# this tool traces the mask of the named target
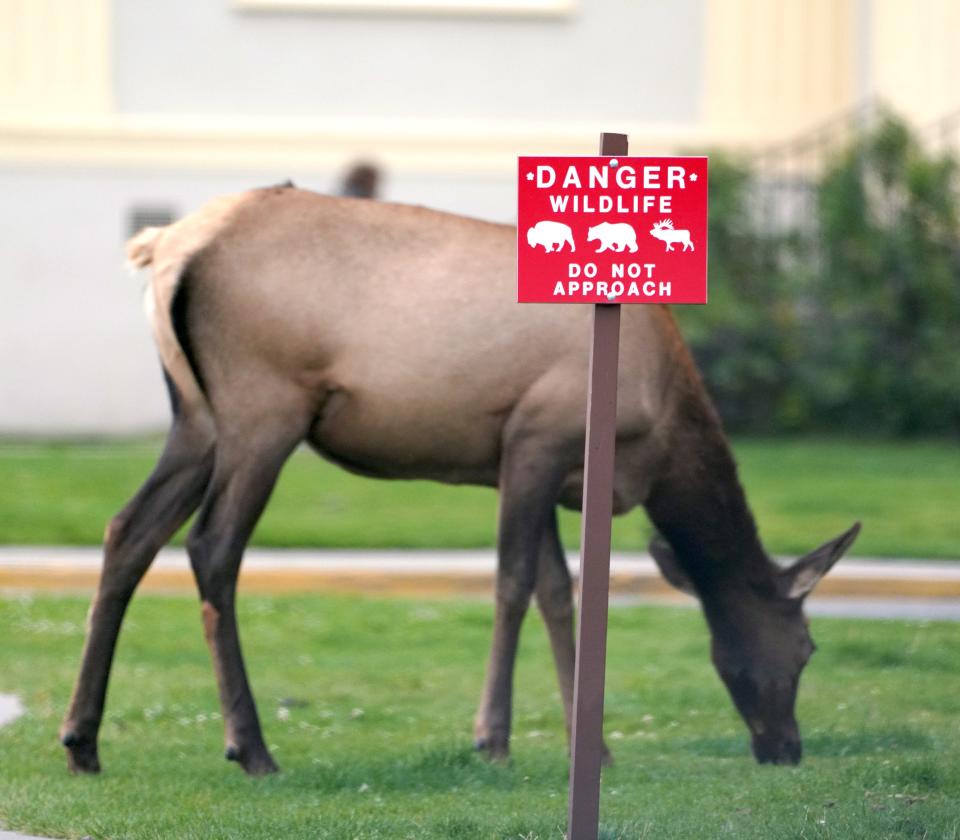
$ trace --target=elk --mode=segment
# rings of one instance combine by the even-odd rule
[[[680,243],[683,245],[683,251],[694,250],[693,244],[691,240],[689,230],[684,229],[680,230],[675,230],[672,220],[667,219],[654,223],[649,233],[654,237],[663,241],[666,245],[666,251],[673,251],[673,244]]]
[[[169,227],[144,230],[127,244],[132,265],[153,267],[145,301],[172,402],[173,418],[165,448],[149,478],[106,528],[102,574],[91,608],[79,677],[60,734],[71,770],[99,771],[97,739],[115,645],[126,607],[158,550],[197,509],[186,546],[200,595],[203,632],[211,652],[225,724],[225,756],[253,775],[277,770],[264,740],[241,653],[235,607],[237,578],[244,548],[287,457],[302,442],[353,472],[380,478],[423,478],[499,488],[498,558],[491,654],[474,728],[476,747],[494,759],[508,756],[514,662],[521,624],[534,594],[548,629],[569,730],[574,668],[571,582],[557,530],[556,505],[578,508],[581,501],[590,307],[515,304],[516,229],[411,206],[329,197],[282,185],[217,199]],[[650,548],[668,582],[699,597],[712,637],[712,660],[751,732],[754,755],[761,762],[797,762],[801,749],[794,708],[800,673],[813,650],[802,608],[803,599],[857,536],[858,525],[785,569],[774,564],[763,550],[721,424],[670,313],[663,307],[635,306],[623,310],[614,497],[618,514],[643,504],[660,533]]]

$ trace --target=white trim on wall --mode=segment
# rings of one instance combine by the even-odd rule
[[[696,125],[674,126],[617,121],[562,122],[355,118],[307,119],[281,118],[117,115],[66,120],[43,119],[11,120],[0,117],[0,165],[87,165],[108,167],[189,168],[220,170],[272,167],[292,171],[322,171],[362,157],[402,171],[511,174],[518,154],[595,154],[600,129],[628,133],[633,154],[701,151],[712,148],[745,149],[762,147],[774,137],[759,137],[755,131],[718,130]]]
[[[232,0],[234,6],[241,10],[258,11],[280,11],[393,14],[419,14],[564,17],[573,13],[577,0]]]

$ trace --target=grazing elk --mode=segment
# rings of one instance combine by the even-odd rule
[[[128,601],[159,549],[196,508],[200,508],[186,545],[199,590],[204,633],[212,655],[225,723],[226,756],[254,775],[277,769],[265,744],[241,655],[235,608],[236,582],[244,548],[287,457],[302,441],[354,472],[382,478],[424,478],[500,488],[496,601],[491,658],[475,724],[476,746],[494,758],[508,755],[513,669],[521,623],[534,593],[547,624],[569,728],[574,666],[571,584],[557,532],[555,506],[580,507],[591,307],[515,305],[515,229],[414,207],[324,196],[280,186],[219,199],[170,227],[142,231],[127,246],[131,263],[153,268],[146,304],[171,395],[173,420],[164,452],[143,487],[106,528],[104,568],[91,612],[79,678],[60,734],[72,770],[98,771],[97,738],[115,644]],[[802,600],[856,537],[857,526],[783,570],[763,550],[718,418],[667,308],[635,306],[623,309],[614,510],[621,513],[644,504],[660,533],[650,550],[669,582],[699,597],[712,635],[712,659],[752,734],[753,751],[760,762],[796,762],[802,749],[794,712],[799,675],[813,649],[802,610]]]

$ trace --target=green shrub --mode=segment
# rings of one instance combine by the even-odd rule
[[[957,161],[950,155],[937,156],[926,151],[901,120],[888,116],[833,158],[815,184],[815,217],[792,229],[776,230],[754,207],[758,177],[746,165],[722,156],[711,156],[710,191],[710,305],[682,308],[678,316],[728,428],[740,432],[863,432],[891,435],[956,434],[960,427],[960,197]]]

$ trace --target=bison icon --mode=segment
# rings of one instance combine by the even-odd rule
[[[564,244],[568,244],[572,253],[575,249],[571,228],[563,223],[545,220],[538,222],[527,230],[527,241],[529,246],[535,248],[541,244],[547,253],[559,252]]]
[[[607,250],[611,249],[617,252],[621,252],[628,248],[632,254],[638,250],[636,233],[632,226],[626,223],[615,223],[603,222],[588,229],[588,242],[599,240],[600,246],[595,253],[601,253]]]

